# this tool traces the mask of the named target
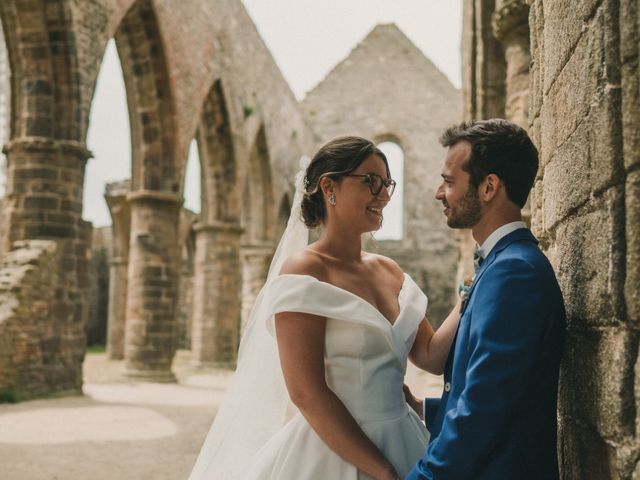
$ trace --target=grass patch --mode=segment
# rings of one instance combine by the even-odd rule
[[[106,346],[104,345],[90,345],[92,346],[87,346],[86,351],[86,353],[90,354],[99,353],[105,353],[106,351]]]
[[[11,389],[7,389],[3,390],[0,390],[0,403],[16,403],[20,401],[20,397],[18,393]]]

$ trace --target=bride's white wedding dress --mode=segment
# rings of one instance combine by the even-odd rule
[[[406,403],[402,389],[408,354],[416,335],[418,325],[425,315],[427,298],[410,277],[406,274],[399,296],[400,313],[392,325],[374,306],[352,293],[309,276],[299,275],[282,275],[274,279],[267,287],[270,313],[288,312],[302,312],[327,317],[325,344],[325,366],[327,383],[344,404],[366,434],[391,462],[402,477],[407,474],[423,454],[428,440],[426,429],[415,413]],[[247,459],[247,480],[277,479],[282,480],[352,480],[369,478],[329,449],[298,411],[290,421],[265,444],[253,459]]]
[[[303,193],[304,162],[302,158],[290,219],[273,258],[266,283],[255,302],[238,353],[238,366],[191,473],[189,480],[359,480],[367,477],[329,448],[318,436],[289,400],[279,361],[274,331],[274,313],[287,311],[314,314],[327,318],[325,338],[325,366],[327,382],[368,436],[392,463],[401,476],[406,475],[424,452],[429,435],[416,414],[406,404],[402,389],[408,354],[427,308],[427,298],[409,276],[405,275],[398,299],[400,311],[392,325],[374,306],[352,293],[306,275],[278,275],[286,258],[304,248],[308,241],[308,231],[300,219],[300,205]]]

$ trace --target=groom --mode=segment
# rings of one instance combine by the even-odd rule
[[[441,144],[448,149],[436,198],[442,202],[450,228],[470,228],[477,244],[476,273],[467,301],[463,307],[457,333],[444,372],[444,391],[441,399],[426,399],[424,407],[425,421],[432,435],[424,456],[405,479],[466,480],[543,480],[559,478],[556,445],[556,411],[558,372],[562,349],[565,320],[564,304],[552,267],[539,249],[535,238],[522,220],[521,212],[533,183],[538,166],[537,150],[523,129],[506,120],[495,119],[466,123],[448,128],[441,137]]]

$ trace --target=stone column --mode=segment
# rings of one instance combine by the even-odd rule
[[[47,322],[38,329],[40,350],[33,353],[33,357],[42,359],[40,378],[46,392],[79,392],[82,384],[82,365],[86,343],[85,330],[88,310],[85,289],[88,277],[89,248],[91,243],[92,225],[82,220],[82,197],[85,164],[91,154],[80,142],[41,137],[21,137],[11,141],[3,147],[7,157],[7,193],[3,207],[4,243],[10,250],[13,243],[20,240],[43,239],[55,240],[58,244],[59,258],[59,284],[50,286],[55,289],[55,296],[45,305],[48,310]]]
[[[237,357],[240,309],[240,286],[241,282],[240,259],[240,239],[243,229],[236,223],[217,222],[196,225],[196,243],[194,277],[194,294],[192,338],[192,362],[200,366],[205,365],[228,368],[235,367]]]
[[[274,248],[273,244],[264,243],[258,244],[242,245],[241,250],[242,272],[242,300],[241,323],[241,332],[244,332],[250,312],[252,308],[256,298],[266,279],[271,259],[274,252]]]
[[[496,9],[492,18],[493,34],[500,40],[504,48],[507,67],[505,80],[506,88],[505,117],[524,128],[528,128],[528,109],[530,54],[529,25],[528,23],[529,7],[525,0],[503,0],[497,2]]]
[[[118,360],[124,358],[124,344],[126,309],[128,262],[130,231],[130,211],[126,196],[129,190],[129,181],[107,184],[105,198],[112,217],[112,246],[109,277],[109,295],[107,333],[107,354],[110,359]]]
[[[183,199],[174,193],[151,191],[135,191],[127,195],[131,210],[131,233],[130,238],[125,330],[125,376],[152,381],[167,382],[175,381],[171,366],[177,344],[177,323],[175,315],[178,274],[178,234],[179,214]]]
[[[525,0],[498,0],[492,19],[493,33],[501,42],[505,51],[506,69],[505,83],[506,87],[505,110],[505,117],[509,120],[528,130],[529,123],[529,88],[530,50],[529,27],[528,20],[530,7]],[[531,224],[531,214],[530,201],[527,202],[522,212],[524,221],[529,225]]]
[[[112,257],[109,263],[110,268],[109,273],[109,286],[107,332],[107,355],[109,359],[116,360],[120,360],[124,358],[124,346],[127,288],[128,262],[127,258],[117,257]]]

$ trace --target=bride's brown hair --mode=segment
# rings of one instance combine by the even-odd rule
[[[319,183],[323,176],[339,181],[340,177],[354,171],[368,158],[372,155],[377,155],[383,160],[389,178],[390,174],[387,159],[383,152],[371,141],[361,137],[351,136],[344,136],[335,138],[320,148],[311,161],[306,171],[304,182],[304,196],[301,204],[302,218],[307,227],[312,228],[322,224],[326,217],[326,204]],[[331,175],[324,175],[330,172],[336,172]]]

